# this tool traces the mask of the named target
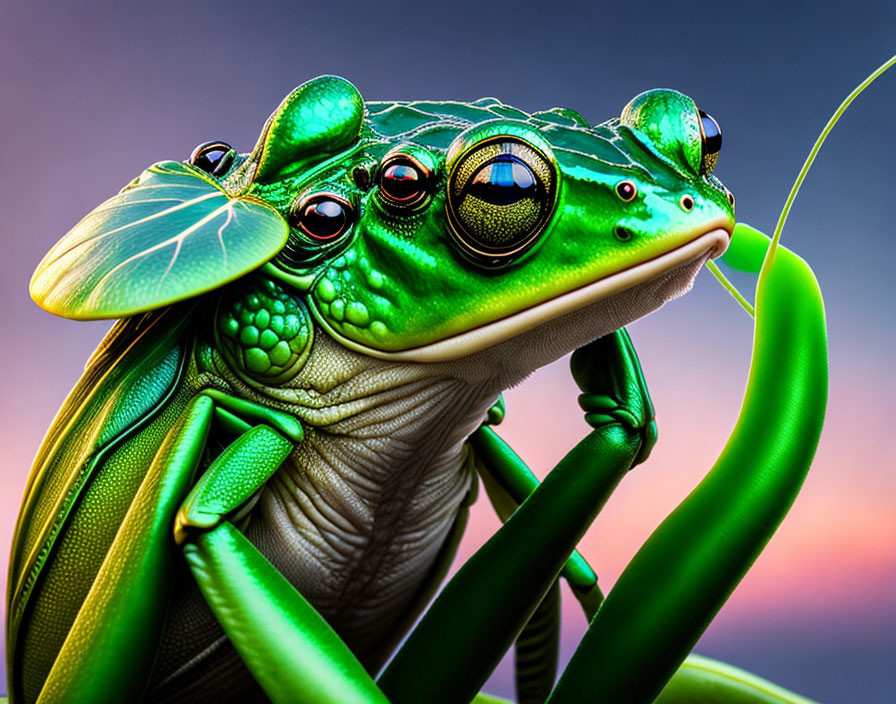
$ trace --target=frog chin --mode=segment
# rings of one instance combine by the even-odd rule
[[[390,352],[374,349],[334,335],[344,345],[369,356],[392,361],[428,363],[450,363],[464,378],[477,376],[477,368],[487,375],[493,374],[496,365],[509,375],[507,381],[514,384],[513,377],[524,378],[528,373],[595,339],[611,332],[659,308],[665,303],[686,293],[705,262],[724,253],[730,240],[730,232],[725,227],[712,227],[679,246],[654,258],[583,286],[501,319],[440,341],[412,349]]]
[[[517,334],[466,356],[452,365],[454,375],[471,384],[494,384],[496,389],[508,388],[522,381],[535,370],[596,339],[612,332],[656,310],[669,301],[682,296],[690,290],[697,275],[709,259],[722,255],[731,237],[725,230],[713,230],[662,256],[544,303],[532,310],[542,314],[541,319]]]

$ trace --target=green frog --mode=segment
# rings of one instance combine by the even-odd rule
[[[218,141],[201,144],[186,161],[157,163],[78,223],[43,259],[32,280],[32,296],[49,312],[75,319],[120,318],[100,346],[48,432],[26,488],[12,552],[8,612],[11,701],[304,701],[325,702],[470,701],[512,639],[547,642],[533,615],[551,602],[559,572],[569,578],[587,611],[600,601],[595,577],[574,545],[622,474],[646,457],[656,436],[649,396],[624,326],[688,291],[704,263],[726,251],[734,226],[734,197],[713,174],[721,144],[719,125],[689,98],[671,89],[638,94],[616,118],[594,125],[565,107],[529,114],[490,97],[472,102],[368,102],[346,80],[326,75],[293,90],[268,120],[254,149],[245,155]],[[480,654],[484,632],[471,613],[454,611],[437,638],[467,637],[449,652],[469,652],[484,675],[407,694],[407,660],[433,646],[405,646],[377,683],[374,679],[444,579],[479,483],[478,473],[506,524],[507,542],[473,579],[496,584],[478,603],[483,618],[510,613],[496,653]],[[572,498],[550,498],[551,481],[540,487],[491,427],[503,416],[500,392],[574,349],[574,370],[592,432],[572,470],[597,478],[560,487]],[[543,701],[554,681],[550,663],[527,686]],[[547,532],[559,543],[537,547]],[[542,572],[524,580],[528,563]]]

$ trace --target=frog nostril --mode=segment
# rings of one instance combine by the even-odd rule
[[[372,184],[372,180],[370,170],[367,166],[359,165],[352,170],[352,177],[356,186],[363,191],[369,190]]]
[[[632,240],[634,237],[633,231],[627,228],[620,226],[615,226],[613,232],[613,236],[619,241],[623,242]]]
[[[689,195],[685,194],[680,198],[679,203],[681,208],[687,212],[690,212],[694,206],[694,202],[693,198]]]

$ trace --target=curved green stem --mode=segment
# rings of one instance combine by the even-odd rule
[[[715,262],[711,260],[706,263],[707,269],[711,272],[720,283],[751,317],[755,317],[755,311],[754,307],[726,277]]]
[[[806,176],[828,135],[852,102],[872,83],[880,76],[896,64],[896,56],[893,56],[874,71],[851,92],[835,111],[819,135],[804,162],[786,199],[774,230],[768,256],[769,263],[773,258],[776,250],[785,224],[794,201]],[[706,265],[709,270],[721,284],[750,315],[754,317],[754,308],[729,280],[724,275],[714,261],[709,261]],[[764,269],[760,273],[760,277],[765,276]],[[728,261],[727,255],[722,261]]]
[[[761,264],[768,275],[760,278],[757,292],[755,341],[750,375],[743,410],[723,453],[705,479],[663,523],[637,553],[605,599],[549,702],[603,701],[630,704],[653,702],[770,538],[792,504],[812,460],[824,417],[827,387],[827,362],[824,312],[820,291],[809,266],[796,255],[781,247],[773,261],[762,261],[770,239],[745,225],[737,225],[730,250],[730,264],[756,272]]]

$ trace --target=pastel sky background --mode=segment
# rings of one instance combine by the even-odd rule
[[[616,114],[633,95],[652,87],[674,87],[690,95],[722,124],[724,144],[716,174],[736,193],[739,219],[770,230],[806,152],[834,108],[861,79],[896,51],[896,5],[891,2],[822,3],[472,2],[437,3],[151,2],[10,3],[0,2],[0,210],[2,318],[0,340],[0,442],[4,459],[0,482],[0,550],[7,551],[22,489],[40,438],[108,324],[68,322],[40,311],[27,296],[27,279],[44,252],[82,216],[155,160],[186,158],[195,144],[217,137],[249,150],[268,114],[293,86],[322,73],[337,73],[353,81],[367,99],[477,98],[489,94],[527,110],[568,105],[596,123]],[[834,131],[798,199],[783,240],[811,261],[825,292],[830,327],[831,391],[829,415],[815,465],[791,514],[697,648],[825,702],[845,704],[896,702],[896,401],[893,232],[896,80],[894,71],[863,95]],[[750,321],[705,272],[690,295],[631,327],[658,410],[660,442],[650,460],[627,477],[581,545],[608,589],[641,542],[700,479],[721,449],[737,414],[747,373],[752,331]],[[509,393],[504,435],[542,476],[586,431],[564,359]],[[478,504],[462,553],[469,554],[497,525],[485,500]],[[568,598],[564,642],[567,658],[585,623]],[[504,665],[492,679],[491,691],[509,693],[510,669]]]

